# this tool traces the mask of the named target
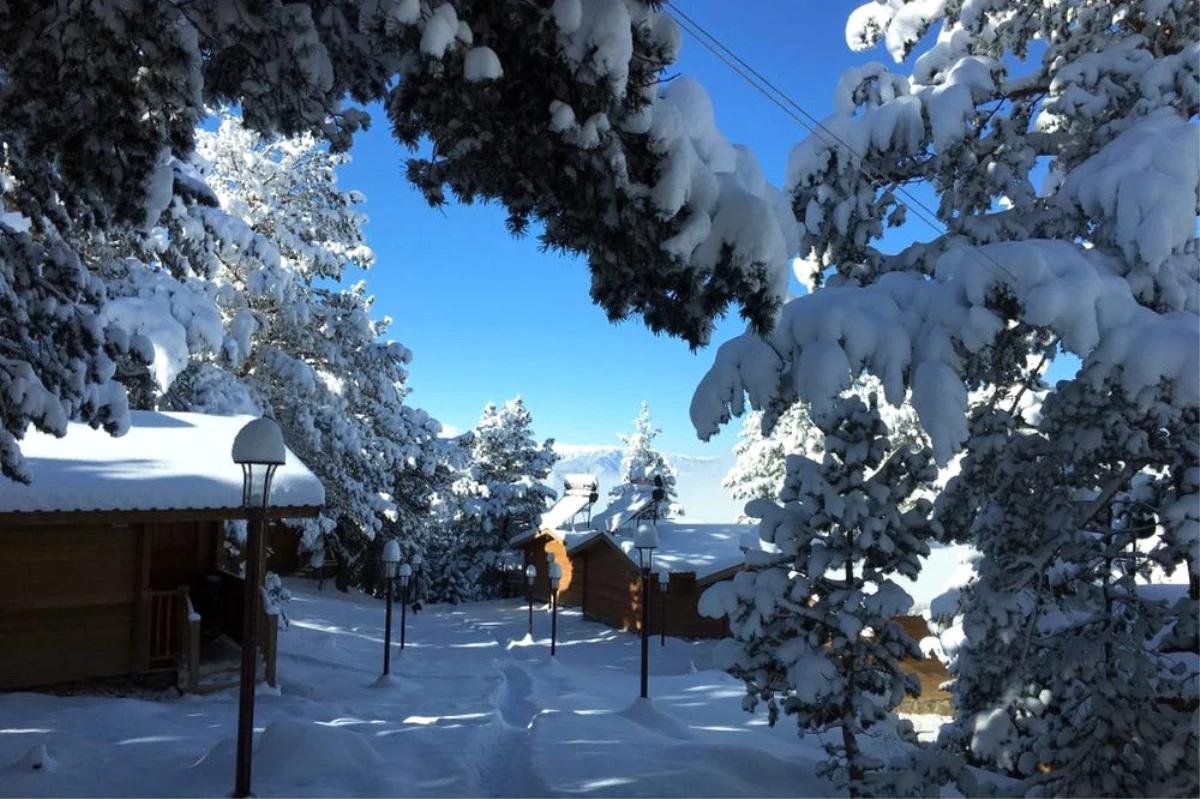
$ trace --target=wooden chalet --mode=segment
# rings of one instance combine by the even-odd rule
[[[524,565],[533,564],[537,571],[533,593],[538,600],[548,601],[547,554],[553,553],[563,572],[560,582],[559,602],[580,608],[585,617],[627,631],[641,630],[641,575],[631,535],[594,531],[575,532],[544,529],[515,537],[511,545],[523,551]],[[658,634],[665,618],[667,635],[679,637],[721,637],[728,634],[727,621],[702,617],[697,610],[700,594],[712,583],[729,578],[741,568],[746,534],[754,529],[747,525],[686,524],[664,521],[659,523],[660,546],[654,553],[654,570],[670,573],[666,591],[661,590],[656,575],[652,575],[650,588],[649,629]]]
[[[241,504],[241,470],[230,460],[233,437],[250,418],[134,411],[129,432],[117,438],[75,423],[61,439],[31,431],[20,445],[33,479],[29,485],[0,480],[0,691],[109,677],[173,674],[180,688],[199,691],[237,685],[245,584],[225,555],[225,522],[246,517]],[[290,451],[272,486],[271,519],[315,516],[325,499],[321,484]],[[263,652],[262,675],[272,686],[275,681],[276,615],[260,605],[260,640]]]
[[[552,554],[562,569],[559,598],[561,604],[580,608],[585,618],[627,631],[641,630],[641,575],[631,533],[542,529],[517,535],[509,543],[522,552],[523,566],[533,564],[537,572],[533,589],[534,599],[549,601],[547,554]],[[712,584],[732,578],[743,567],[746,549],[761,546],[755,525],[687,524],[671,521],[658,522],[659,547],[653,555],[654,570],[670,572],[665,596],[653,574],[650,583],[649,631],[656,635],[664,630],[669,637],[712,638],[729,635],[728,620],[705,617],[697,610],[701,594]],[[896,619],[918,644],[932,635],[926,617],[917,612],[925,610],[932,598],[942,593],[964,554],[953,547],[934,553],[927,565],[929,578],[916,585],[900,577],[900,581],[915,600],[914,614]],[[933,656],[904,664],[921,680],[922,697],[905,700],[901,707],[906,712],[950,713],[951,694],[940,687],[951,678],[942,661]]]

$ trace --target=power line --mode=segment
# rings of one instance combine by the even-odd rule
[[[707,50],[795,121],[811,133],[823,135],[836,142],[856,157],[857,170],[876,188],[882,188],[890,183],[914,207],[913,214],[940,235],[952,232],[937,222],[935,213],[909,191],[882,176],[872,175],[864,165],[866,157],[814,116],[695,20],[683,11],[671,0],[667,0],[665,5],[670,8],[678,24]],[[985,258],[1015,281],[1017,276],[987,253],[973,246],[969,251]]]

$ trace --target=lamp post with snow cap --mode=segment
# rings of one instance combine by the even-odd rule
[[[557,598],[562,572],[561,566],[555,562],[550,565],[548,574],[550,587],[552,608],[551,643],[551,649],[550,653],[552,657],[556,655],[557,607]]]
[[[662,599],[661,608],[660,635],[660,646],[665,646],[665,632],[667,620],[667,595],[670,578],[670,573],[665,569],[658,571],[658,582]]]
[[[250,421],[236,434],[232,448],[232,460],[242,468],[242,503],[248,521],[244,554],[246,558],[244,587],[235,786],[233,795],[238,799],[250,796],[252,745],[255,687],[257,676],[257,626],[260,597],[262,543],[268,513],[271,485],[277,468],[285,463],[286,450],[280,428],[273,419],[261,418]]]
[[[525,574],[527,585],[528,617],[528,635],[532,640],[533,630],[533,588],[536,577],[536,569],[533,564],[529,564],[525,570]]]
[[[641,665],[640,696],[648,699],[648,664],[649,650],[648,646],[649,606],[649,577],[652,565],[653,552],[658,546],[658,531],[650,524],[644,523],[638,526],[635,534],[634,545],[638,552],[642,579],[640,600],[642,613],[641,626]]]
[[[401,628],[400,647],[403,652],[405,647],[406,637],[406,613],[408,601],[408,589],[412,572],[412,566],[406,563],[399,566],[399,575],[401,583]]]
[[[390,654],[393,608],[394,584],[400,559],[400,545],[394,537],[386,542],[383,552],[383,560],[386,585],[386,607],[385,640],[383,671],[384,675],[390,675]]]

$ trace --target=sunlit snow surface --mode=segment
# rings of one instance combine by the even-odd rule
[[[534,639],[526,639],[528,606],[517,600],[453,606],[433,605],[408,618],[406,650],[398,650],[398,619],[391,680],[381,680],[383,603],[360,595],[315,590],[311,581],[292,580],[291,626],[280,632],[280,692],[261,691],[257,700],[253,789],[257,796],[825,796],[832,790],[813,773],[823,755],[817,735],[798,740],[794,724],[786,718],[774,729],[740,709],[741,684],[710,668],[711,643],[651,639],[649,702],[638,699],[639,638],[582,620],[577,612],[560,611],[557,659],[548,657],[550,618],[543,605],[535,606]],[[0,696],[0,796],[227,796],[233,787],[237,704],[236,689],[213,695],[149,700],[16,693]],[[884,758],[905,746],[882,732],[868,747]]]

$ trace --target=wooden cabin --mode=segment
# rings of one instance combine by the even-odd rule
[[[251,418],[133,412],[130,431],[118,438],[74,423],[62,439],[30,431],[21,446],[33,479],[29,485],[0,481],[0,691],[111,677],[174,673],[182,687],[198,689],[237,680],[237,674],[205,675],[201,659],[210,659],[223,668],[237,658],[243,618],[244,582],[224,556],[226,521],[246,518],[241,503],[241,471],[229,457],[234,435]],[[314,517],[324,500],[320,482],[289,452],[287,463],[278,469],[272,491],[272,518]],[[264,676],[273,684],[275,616],[259,607]]]
[[[533,564],[537,572],[533,594],[540,602],[549,600],[549,583],[546,571],[547,554],[552,554],[563,570],[559,595],[559,603],[580,608],[585,617],[626,631],[641,630],[641,574],[631,536],[596,531],[578,532],[545,529],[514,537],[511,545],[523,551],[524,566]],[[665,614],[668,635],[679,637],[720,637],[728,634],[727,621],[702,617],[697,610],[701,592],[714,582],[731,577],[741,565],[743,540],[752,525],[684,524],[663,521],[659,524],[660,544],[653,561],[653,569],[670,573],[666,592],[661,591],[656,573],[650,577],[649,630],[659,634]]]
[[[641,630],[641,574],[631,536],[597,531],[580,532],[544,529],[515,536],[510,544],[523,552],[524,565],[533,564],[537,571],[533,593],[536,600],[549,601],[549,583],[546,572],[547,554],[553,554],[563,570],[559,595],[561,604],[580,608],[585,618],[627,631]],[[665,618],[666,635],[687,638],[717,638],[729,635],[728,620],[703,617],[698,609],[701,594],[711,585],[732,578],[744,566],[745,548],[761,545],[754,525],[687,524],[664,520],[658,524],[660,546],[654,553],[653,569],[669,571],[666,593],[661,591],[655,574],[650,576],[649,632],[660,635]],[[907,698],[900,707],[904,712],[952,713],[951,694],[940,687],[951,678],[941,660],[930,657],[906,662],[905,667],[920,678],[923,693],[919,699]],[[937,568],[931,569],[931,579],[918,586],[901,579],[920,607],[927,607],[930,599],[941,592],[946,578],[963,553],[948,548],[945,553],[933,553]],[[923,615],[900,616],[897,620],[918,644],[932,633]]]

